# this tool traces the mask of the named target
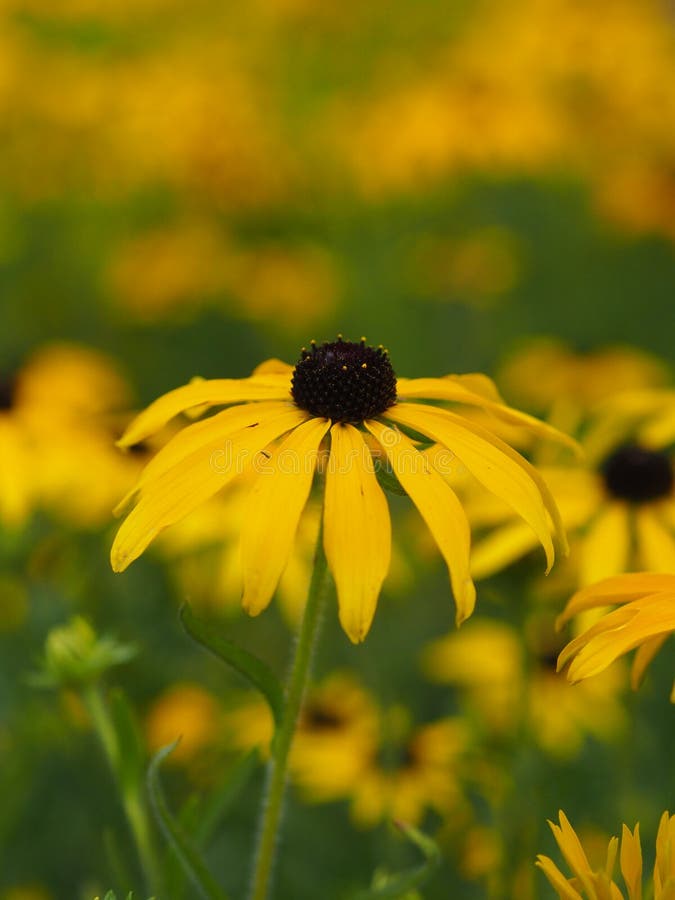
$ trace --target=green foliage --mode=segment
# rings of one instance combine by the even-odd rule
[[[187,633],[195,640],[224,662],[231,666],[262,694],[268,704],[273,716],[275,725],[279,725],[283,712],[284,696],[281,684],[269,667],[258,657],[217,634],[213,627],[194,616],[188,604],[184,604],[180,612],[181,621]]]

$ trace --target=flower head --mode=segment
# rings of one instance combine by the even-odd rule
[[[196,380],[159,398],[133,421],[119,443],[129,448],[161,429],[173,417],[189,409],[227,408],[183,429],[149,462],[132,492],[120,503],[137,502],[116,536],[111,555],[113,570],[123,571],[163,529],[180,520],[245,472],[253,479],[241,535],[244,609],[255,616],[269,604],[290,554],[298,524],[318,469],[326,477],[323,501],[323,544],[337,590],[341,624],[352,641],[363,641],[370,627],[380,589],[390,564],[391,529],[388,505],[378,479],[375,462],[388,467],[420,512],[447,564],[460,623],[472,613],[476,593],[469,571],[470,531],[459,499],[428,456],[420,451],[420,442],[436,442],[447,449],[482,485],[504,500],[528,525],[544,548],[549,569],[554,559],[553,535],[564,548],[565,539],[557,507],[543,479],[525,459],[486,428],[449,409],[421,401],[462,404],[485,409],[499,419],[556,439],[568,440],[553,428],[504,404],[491,381],[479,375],[397,380],[386,349],[339,338],[304,351],[295,367],[271,359],[246,379]]]

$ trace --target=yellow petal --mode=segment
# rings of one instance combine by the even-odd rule
[[[471,559],[471,571],[474,578],[478,580],[488,577],[505,568],[531,551],[536,547],[536,538],[530,528],[524,523],[517,521],[495,529],[487,535],[474,543]]]
[[[245,427],[252,427],[259,421],[292,408],[287,401],[244,404],[229,408],[215,415],[186,427],[176,434],[148,463],[142,472],[137,483],[115,509],[115,514],[119,514],[127,506],[129,501],[136,493],[149,487],[153,481],[174,466],[180,464],[184,459],[214,438],[224,440],[231,433]]]
[[[243,379],[221,379],[207,380],[197,379],[160,397],[152,403],[132,421],[118,442],[119,447],[129,447],[143,440],[159,430],[171,419],[180,413],[193,407],[235,404],[249,401],[272,400],[287,400],[290,396],[290,378],[283,374],[272,373]]]
[[[563,811],[559,810],[560,827],[549,821],[549,824],[560,849],[568,864],[589,894],[593,896],[589,879],[592,874],[591,868],[580,841]]]
[[[628,893],[629,900],[642,900],[642,857],[638,823],[636,825],[633,833],[623,824],[620,854],[620,866],[622,874]]]
[[[631,668],[630,680],[632,689],[636,690],[641,683],[647,668],[660,649],[668,638],[670,634],[662,634],[648,640],[637,649]]]
[[[537,855],[536,864],[544,873],[556,891],[560,900],[583,900],[582,896],[569,882],[551,859],[543,855]]]
[[[528,414],[505,405],[499,396],[496,388],[487,377],[478,375],[458,376],[449,375],[442,378],[397,379],[397,393],[400,400],[415,399],[432,399],[463,403],[478,406],[490,412],[498,418],[507,423],[521,426],[537,436],[564,444],[569,447],[579,456],[583,455],[582,449],[574,439],[548,424]]]
[[[675,612],[674,595],[664,593],[634,601],[609,613],[593,626],[565,647],[560,655],[558,664],[560,668],[573,657],[568,673],[568,680],[575,682],[599,673],[606,668],[620,656],[658,635],[675,631]]]
[[[628,560],[630,534],[629,527],[629,515],[627,506],[619,501],[605,505],[590,526],[582,541],[579,578],[582,584],[590,584],[619,573],[625,570]]]
[[[675,574],[641,573],[627,573],[608,578],[596,584],[590,585],[575,593],[558,619],[556,624],[559,628],[580,612],[613,604],[623,604],[660,591],[675,591]]]
[[[351,425],[338,423],[331,428],[331,450],[326,479],[324,510],[324,544],[326,555],[337,589],[340,620],[345,631],[354,644],[363,641],[370,627],[383,580],[389,568],[391,548],[391,527],[387,502],[374,474],[372,459],[360,432]]]
[[[659,572],[675,571],[675,539],[673,535],[660,520],[654,507],[648,506],[637,510],[635,519],[638,545],[638,552],[642,568]]]
[[[373,420],[364,422],[366,427],[382,446],[399,481],[417,507],[428,526],[448,566],[457,612],[457,624],[461,624],[473,611],[476,593],[469,569],[470,547],[470,529],[463,509],[454,492],[430,464],[428,459],[416,449],[411,441],[399,431]]]
[[[386,417],[420,431],[438,441],[455,453],[466,467],[486,488],[509,504],[530,526],[545,550],[548,571],[553,564],[554,552],[547,512],[550,516],[555,531],[565,551],[567,545],[559,512],[547,486],[537,471],[519,454],[485,429],[448,411],[419,404],[397,404],[385,413]]]
[[[328,419],[313,418],[293,430],[261,467],[251,492],[241,537],[241,548],[244,590],[242,600],[243,607],[250,615],[257,615],[267,606],[272,597],[289,558],[300,517],[309,495],[316,466],[319,444],[331,425]]]
[[[231,433],[224,438],[222,434],[212,437],[209,441],[143,487],[138,504],[123,523],[115,539],[111,553],[111,561],[114,571],[122,571],[139,556],[161,530],[179,520],[223,488],[250,463],[255,454],[276,438],[308,419],[308,414],[286,405],[284,411],[280,411],[257,423]]]

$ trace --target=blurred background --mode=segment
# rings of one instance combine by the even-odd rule
[[[214,581],[195,585],[189,563],[178,576],[151,553],[123,576],[112,576],[106,559],[114,526],[110,510],[132,483],[142,459],[118,456],[112,445],[132,410],[191,378],[244,376],[265,357],[294,361],[302,344],[342,334],[388,346],[397,374],[413,377],[482,370],[497,377],[530,339],[548,337],[563,355],[630,345],[650,385],[667,383],[672,362],[675,264],[675,10],[669,0],[522,0],[315,3],[310,0],[252,0],[246,3],[164,0],[1,0],[0,5],[0,406],[1,491],[0,738],[0,894],[3,900],[87,900],[111,887],[140,891],[137,871],[126,883],[110,860],[131,855],[114,786],[76,697],[38,692],[27,684],[48,632],[76,613],[141,649],[136,659],[110,679],[124,685],[144,723],[174,681],[200,685],[214,704],[240,684],[187,643],[174,614],[181,599],[217,592]],[[372,636],[363,648],[350,648],[330,615],[317,675],[347,666],[385,703],[403,698],[420,722],[455,711],[456,699],[420,680],[419,649],[451,625],[444,575],[434,567],[411,582],[415,602],[382,599]],[[616,790],[634,772],[626,752],[582,742],[571,756],[539,769],[525,859],[542,848],[545,822],[561,805],[595,807],[597,826],[611,830],[621,814],[639,815],[665,791],[667,687],[630,701],[645,785],[639,802]],[[362,841],[342,806],[296,807],[289,816],[289,856],[279,872],[283,897],[311,897],[317,863],[337,892],[367,882],[380,861],[399,861],[385,825]],[[250,845],[257,789],[254,781],[216,840],[213,861],[238,897],[247,873],[234,870]],[[230,604],[228,628],[283,671],[291,635],[275,608],[254,622],[238,618]],[[460,896],[485,897],[483,878],[497,852],[481,831],[472,847],[476,862],[459,876],[454,861],[428,897]],[[203,761],[196,774],[174,771],[176,798],[210,785],[209,766]],[[501,770],[532,773],[533,765],[510,755]],[[508,398],[528,406],[517,380],[503,385]],[[513,573],[485,601],[503,590],[519,596]],[[529,410],[544,414],[546,403],[530,395]],[[111,856],[108,829],[121,845]]]

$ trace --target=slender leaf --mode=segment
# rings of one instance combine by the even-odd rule
[[[386,882],[360,892],[352,896],[352,900],[380,900],[404,897],[408,893],[424,884],[436,870],[440,864],[440,851],[436,843],[430,838],[418,830],[406,824],[397,822],[396,825],[402,832],[421,852],[424,857],[424,862],[420,865],[397,874],[387,877]]]
[[[284,704],[284,694],[280,682],[268,666],[254,655],[225,638],[214,634],[212,626],[194,617],[189,605],[185,604],[180,609],[180,619],[185,630],[192,638],[236,670],[261,692],[270,707],[276,727],[281,723]]]
[[[148,787],[152,806],[159,824],[166,838],[201,896],[208,900],[227,900],[227,896],[218,885],[208,869],[199,852],[183,829],[171,814],[166,803],[159,778],[159,770],[163,761],[173,750],[178,742],[176,741],[159,750],[153,758],[148,769]]]

